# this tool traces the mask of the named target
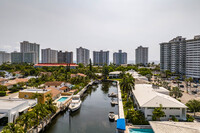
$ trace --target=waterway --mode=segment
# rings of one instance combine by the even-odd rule
[[[108,97],[108,93],[114,92],[117,93],[117,87],[112,85],[111,83],[104,83],[100,84],[97,84],[99,85],[89,87],[82,99],[82,105],[80,109],[77,112],[73,113],[66,111],[64,113],[60,113],[48,126],[45,131],[45,133],[114,133],[116,130],[116,122],[110,122],[108,118],[108,114],[111,110],[112,111],[117,114],[118,114],[118,105],[112,107],[110,103],[111,99],[111,98]]]

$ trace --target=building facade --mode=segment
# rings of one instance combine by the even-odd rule
[[[23,53],[14,51],[15,52],[11,52],[11,63],[22,63],[23,61]]]
[[[11,62],[11,54],[9,53],[4,52],[6,51],[0,51],[0,65],[4,63]]]
[[[170,70],[170,71],[180,75],[181,76],[186,75],[186,77],[191,77],[194,79],[199,80],[200,78],[200,54],[200,36],[195,36],[194,39],[186,40],[186,38],[181,38],[183,37],[179,36],[166,43],[161,43],[160,46],[160,67],[161,71]]]
[[[89,64],[90,52],[88,49],[80,47],[81,48],[77,48],[76,51],[77,60],[77,64],[81,63],[85,65],[88,65]]]
[[[34,63],[35,61],[35,52],[27,52],[21,53],[23,52],[15,52],[17,51],[11,53],[11,63]]]
[[[136,59],[136,64],[140,64],[147,65],[148,63],[148,47],[144,47],[140,46],[135,50],[136,56],[135,55]]]
[[[49,48],[45,49],[43,49],[41,50],[42,58],[42,63],[57,63],[58,61],[58,51],[57,50],[53,50]]]
[[[58,54],[58,58],[57,56],[58,63],[73,63],[73,52],[69,52],[65,51],[66,52],[59,51]]]
[[[118,50],[120,51],[118,52],[113,53],[113,63],[117,65],[126,64],[127,64],[127,53],[126,52],[122,52],[122,50]]]
[[[34,60],[32,63],[36,64],[39,63],[40,48],[40,45],[35,43],[31,43],[27,41],[22,41],[24,42],[20,42],[20,52],[23,53],[30,53],[28,52],[33,53],[34,53],[34,56],[36,57],[31,57],[35,59]]]
[[[109,65],[109,51],[105,51],[101,50],[102,51],[93,51],[93,64],[98,66],[102,66],[106,64]]]

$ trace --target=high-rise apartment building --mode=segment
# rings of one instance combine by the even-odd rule
[[[127,64],[127,53],[126,52],[122,52],[122,50],[118,50],[120,51],[118,52],[113,53],[113,63],[117,65],[126,64]]]
[[[135,56],[136,54],[135,58],[136,56],[136,64],[140,64],[147,65],[148,63],[148,47],[144,47],[140,46],[135,50]]]
[[[69,52],[65,51],[66,52],[59,51],[58,54],[58,63],[73,63],[73,52]]]
[[[11,53],[11,63],[34,63],[35,61],[35,52],[27,52],[21,53],[23,52],[15,52],[17,51]]]
[[[35,54],[30,54],[28,55],[33,55],[36,57],[32,57],[30,58],[34,59],[32,63],[36,64],[39,63],[39,59],[40,49],[40,45],[35,43],[31,43],[27,41],[22,41],[24,42],[20,42],[20,52],[23,53],[33,53]]]
[[[9,53],[4,52],[6,51],[0,51],[0,65],[4,63],[11,62],[11,54]]]
[[[77,64],[81,63],[85,65],[88,65],[89,63],[90,53],[88,52],[91,52],[87,49],[80,47],[81,48],[77,48],[76,51],[77,60]]]
[[[42,63],[57,63],[58,61],[58,51],[57,50],[53,50],[49,48],[45,48],[47,49],[43,49],[41,50],[42,58]]]
[[[102,51],[93,51],[93,64],[98,66],[102,66],[106,64],[109,65],[109,51],[105,51],[101,50]]]
[[[183,37],[179,36],[166,43],[161,43],[160,46],[160,67],[161,71],[170,70],[171,72],[175,72],[176,74],[180,74],[181,76],[186,75],[186,77],[191,77],[195,79],[200,79],[200,36],[195,36],[194,39],[186,40],[186,38],[181,38]]]

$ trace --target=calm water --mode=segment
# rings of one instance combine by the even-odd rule
[[[110,103],[111,99],[108,97],[108,93],[114,92],[117,93],[117,88],[109,83],[104,83],[102,84],[98,84],[94,89],[94,87],[90,87],[87,91],[82,100],[83,101],[80,110],[72,114],[71,114],[67,111],[58,115],[47,128],[45,132],[46,133],[114,133],[116,129],[116,122],[110,122],[108,118],[108,113],[111,111],[116,112],[114,113],[118,114],[118,105],[113,107],[112,107]]]

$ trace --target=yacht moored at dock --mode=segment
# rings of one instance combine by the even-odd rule
[[[72,95],[72,100],[69,106],[70,111],[74,112],[75,111],[79,109],[80,107],[82,102],[80,98],[80,95],[74,95],[73,97]]]

